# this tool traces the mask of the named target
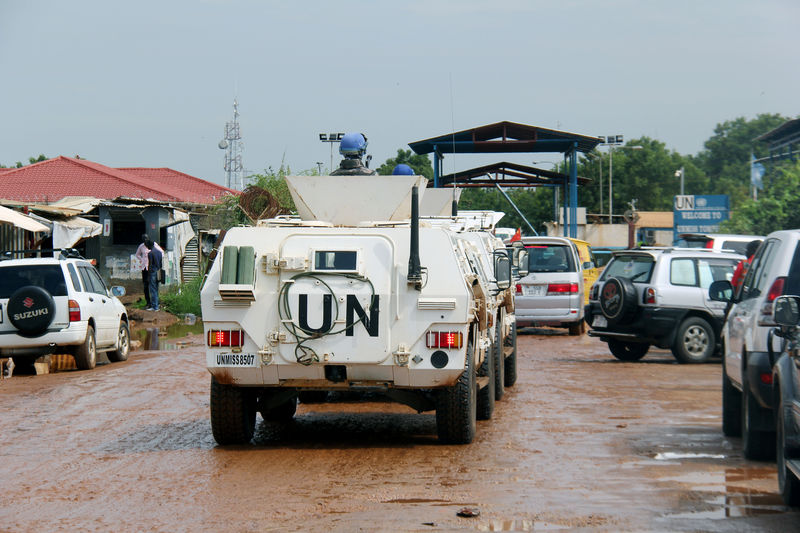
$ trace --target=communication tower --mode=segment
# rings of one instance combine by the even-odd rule
[[[233,189],[242,190],[244,186],[243,179],[243,173],[242,154],[243,144],[241,140],[240,126],[238,122],[238,100],[234,99],[233,107],[234,111],[233,121],[226,122],[225,129],[225,135],[218,145],[220,149],[225,150],[224,163],[224,169],[226,173],[226,186]]]

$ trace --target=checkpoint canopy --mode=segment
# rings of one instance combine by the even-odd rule
[[[504,121],[410,143],[410,148],[417,154],[433,153],[434,187],[439,187],[447,185],[440,180],[444,154],[463,153],[562,153],[568,162],[569,179],[563,174],[557,173],[562,179],[569,197],[567,220],[572,238],[577,236],[577,152],[587,153],[594,149],[602,141],[598,137],[588,136],[511,122]],[[459,181],[459,186],[468,185],[472,181],[478,187],[480,177],[473,175],[472,180]],[[542,176],[545,171],[541,169],[533,169],[536,178]],[[459,178],[472,171],[458,172]],[[495,181],[489,181],[484,186],[494,186]],[[526,185],[536,185],[535,180],[529,180]],[[556,176],[544,176],[552,179]]]

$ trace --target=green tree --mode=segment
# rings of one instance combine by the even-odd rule
[[[704,144],[704,150],[699,153],[696,160],[698,165],[707,175],[710,181],[710,191],[706,194],[729,194],[733,209],[747,199],[750,185],[750,158],[751,152],[757,157],[767,156],[767,148],[760,143],[755,143],[754,139],[784,123],[788,119],[778,114],[760,114],[754,119],[750,120],[740,117],[717,125],[712,136]]]
[[[33,164],[39,162],[45,161],[49,159],[43,154],[39,154],[39,157],[28,157],[29,164]],[[26,166],[22,162],[18,161],[14,165],[15,168],[20,168]],[[0,164],[0,168],[8,168],[4,165]]]
[[[397,164],[407,164],[414,170],[417,175],[421,175],[432,181],[433,177],[433,168],[430,159],[427,154],[415,154],[410,150],[398,149],[396,157],[387,159],[385,163],[380,166],[376,170],[379,175],[390,175]]]
[[[768,171],[770,177],[769,184],[759,193],[757,201],[750,198],[743,200],[738,208],[732,212],[730,219],[722,224],[722,230],[735,233],[765,235],[773,231],[792,228],[800,228],[800,212],[797,208],[797,199],[800,195],[800,162],[793,162],[785,161],[771,166]]]

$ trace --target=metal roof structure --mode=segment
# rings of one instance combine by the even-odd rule
[[[577,152],[588,153],[603,141],[599,138],[507,121],[503,121],[409,143],[410,148],[417,154],[434,153],[433,164],[434,174],[433,187],[443,187],[441,177],[442,160],[444,154],[467,153],[564,153],[565,161],[569,158],[569,181],[565,174],[553,173],[564,177],[562,182],[565,189],[565,207],[569,195],[569,210],[565,209],[565,232],[568,225],[571,238],[577,237]],[[536,179],[540,179],[545,171],[531,167],[535,172],[528,171],[528,177],[520,175],[527,171],[511,168],[509,163],[500,163],[504,168],[503,177],[510,176],[530,180],[524,185],[533,185]],[[485,179],[486,171],[480,172],[484,167],[456,174],[463,176],[471,175],[471,179],[465,181],[461,186],[493,186],[495,181]],[[518,178],[516,186],[523,186]]]
[[[799,154],[796,148],[800,143],[800,119],[786,120],[786,122],[754,139],[757,142],[761,141],[769,143],[770,156],[757,160],[760,162],[777,159],[794,158]]]
[[[479,167],[439,177],[439,187],[452,187],[455,181],[457,187],[492,187],[496,184],[505,187],[552,186],[562,186],[570,178],[567,174],[509,162],[500,162]],[[578,176],[577,180],[579,184],[585,184],[592,179]],[[429,189],[434,186],[433,182],[428,182]]]

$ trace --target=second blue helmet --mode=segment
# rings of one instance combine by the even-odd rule
[[[394,167],[392,174],[395,175],[414,175],[415,173],[413,169],[409,165],[405,164],[399,164]]]

